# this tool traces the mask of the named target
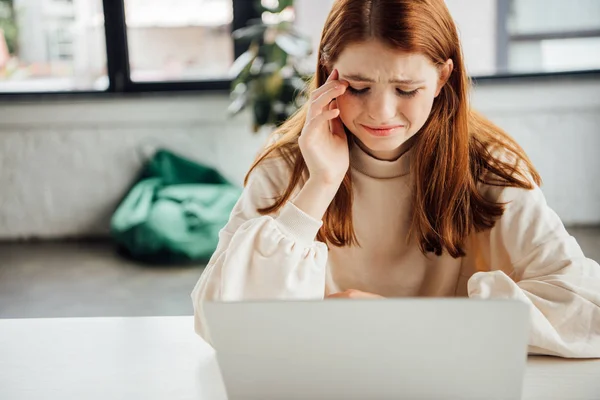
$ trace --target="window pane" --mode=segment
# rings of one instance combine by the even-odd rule
[[[508,51],[508,67],[511,72],[557,72],[596,69],[600,68],[600,0],[511,0],[507,29],[508,33],[511,38]]]
[[[171,81],[224,79],[232,63],[234,55],[231,33],[231,24],[233,19],[232,0],[125,0],[127,29],[131,76],[132,81]]]
[[[508,25],[508,30],[511,35],[520,34],[553,33],[593,30],[600,29],[600,1],[594,0],[511,0]]]
[[[0,92],[44,92],[106,90],[108,86],[106,67],[106,55],[102,0],[0,0]]]
[[[582,38],[580,39],[561,39],[534,41],[528,41],[512,43],[509,56],[510,64],[510,68],[512,72],[553,72],[596,69],[600,68],[600,38]]]

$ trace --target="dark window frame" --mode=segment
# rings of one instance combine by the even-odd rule
[[[131,80],[125,13],[124,0],[103,0],[105,19],[105,31],[107,39],[107,52],[109,84],[108,92],[115,93],[134,93],[176,91],[224,91],[229,90],[231,82],[227,79],[213,80],[194,80],[150,82],[135,82]],[[233,14],[232,31],[245,26],[249,20],[259,17],[255,10],[252,1],[244,0],[233,0]],[[234,43],[234,59],[245,51],[241,44]]]
[[[511,0],[498,0],[496,4],[497,15],[496,22],[496,67],[498,71],[508,71],[509,63],[509,47],[511,43],[526,41],[536,41],[548,39],[562,39],[581,38],[600,37],[600,29],[585,29],[562,32],[543,32],[532,34],[511,34],[507,28]],[[580,70],[549,72],[513,73],[509,72],[496,74],[487,76],[476,76],[472,79],[477,82],[487,82],[528,79],[534,79],[545,80],[563,77],[570,78],[586,77],[600,78],[600,69],[592,69],[590,70]]]
[[[231,82],[227,79],[217,80],[191,81],[135,82],[131,80],[130,72],[124,0],[102,0],[104,13],[107,59],[107,67],[109,86],[105,91],[22,92],[0,92],[0,100],[5,99],[13,100],[17,99],[57,99],[77,97],[94,97],[142,94],[146,93],[201,92],[219,92],[224,93],[229,91]],[[507,81],[528,81],[561,78],[600,77],[600,69],[590,70],[555,72],[527,73],[510,73],[470,77],[475,82],[501,83]],[[511,37],[506,30],[504,21],[507,17],[509,0],[498,0],[498,44],[504,47],[498,46],[497,54],[498,66],[508,64],[508,43],[513,40],[526,40],[532,38],[526,37]],[[260,18],[253,6],[253,1],[247,0],[233,0],[233,14],[232,31],[245,26],[249,20]],[[234,57],[236,58],[245,51],[244,44],[234,43]]]
[[[81,97],[79,96],[92,97],[141,93],[172,92],[226,92],[230,90],[231,81],[227,79],[209,80],[196,80],[149,82],[135,82],[131,80],[127,35],[124,0],[102,0],[105,25],[104,29],[106,41],[108,88],[102,91],[68,91],[46,92],[0,92],[0,99],[5,98],[15,99]],[[245,26],[250,20],[260,17],[253,6],[253,2],[248,0],[233,0],[233,19],[231,27],[232,31]],[[234,58],[236,58],[246,50],[243,43],[234,43]]]

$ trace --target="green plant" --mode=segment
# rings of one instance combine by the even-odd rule
[[[0,30],[3,31],[7,43],[8,49],[10,54],[15,55],[18,49],[18,29],[16,23],[16,17],[14,9],[14,4],[13,0],[0,0]]]
[[[231,68],[230,75],[232,82],[231,90],[232,102],[228,109],[231,114],[236,115],[248,106],[252,107],[254,132],[259,131],[261,127],[268,125],[278,126],[297,110],[301,102],[300,94],[306,86],[306,79],[298,69],[299,62],[312,53],[310,40],[295,30],[292,22],[287,18],[292,12],[293,0],[263,0],[255,3],[261,19],[253,20],[245,27],[232,32],[234,40],[249,44],[248,50],[238,57]]]

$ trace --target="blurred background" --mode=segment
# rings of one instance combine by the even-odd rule
[[[217,230],[242,185],[244,175],[271,130],[301,103],[300,90],[314,69],[321,30],[332,0],[0,0],[0,318],[99,316],[192,315],[189,295],[203,269]],[[600,259],[600,0],[445,0],[459,27],[468,69],[475,83],[472,104],[511,134],[525,148],[544,179],[543,189],[548,201],[590,258]],[[141,199],[147,199],[147,213],[140,218]],[[167,156],[156,158],[157,150],[167,150]],[[175,217],[181,223],[168,225]]]

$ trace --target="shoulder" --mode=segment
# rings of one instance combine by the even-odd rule
[[[292,181],[294,165],[290,158],[276,150],[256,164],[252,170],[248,173],[245,189],[246,192],[259,199],[262,204],[272,203],[275,199],[285,193]],[[306,173],[300,178],[299,182],[292,195],[298,191],[304,184],[306,180]]]
[[[521,201],[530,201],[534,199],[538,200],[541,195],[541,191],[536,178],[537,172],[533,170],[531,164],[520,155],[500,145],[495,145],[487,148],[489,160],[489,167],[481,171],[480,176],[476,177],[478,190],[481,195],[488,201],[496,203],[509,203]],[[512,181],[508,180],[509,177]]]

